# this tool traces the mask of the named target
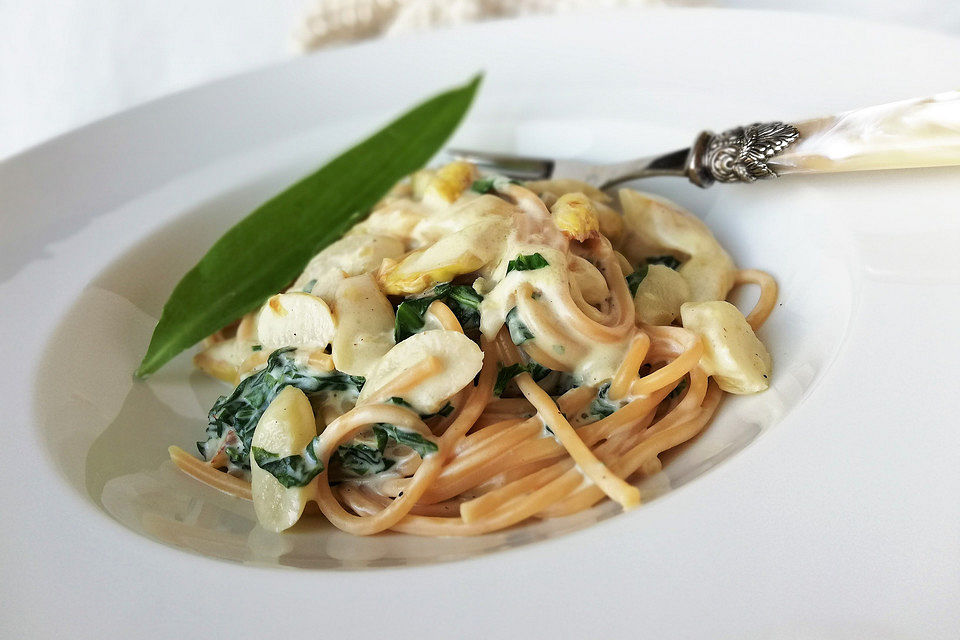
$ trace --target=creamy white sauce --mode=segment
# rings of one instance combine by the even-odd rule
[[[567,267],[569,256],[563,251],[543,245],[522,243],[514,237],[508,244],[508,250],[493,276],[500,279],[497,285],[488,293],[480,307],[481,313],[481,332],[489,339],[494,338],[505,322],[507,314],[517,305],[517,289],[524,283],[529,284],[538,298],[537,303],[555,309],[568,297],[570,271]],[[628,339],[611,343],[589,342],[585,357],[572,359],[566,355],[567,345],[557,344],[537,338],[535,333],[534,341],[538,346],[558,360],[569,365],[566,370],[584,384],[595,386],[612,377],[618,366],[628,345]],[[538,252],[548,261],[548,266],[537,269],[505,273],[509,260],[519,255],[527,255]]]

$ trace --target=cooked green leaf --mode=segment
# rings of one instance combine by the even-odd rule
[[[450,283],[443,283],[434,288],[434,293],[438,299],[444,299],[448,305],[452,303],[477,312],[483,300],[483,296],[476,292],[472,287],[464,285],[454,285]]]
[[[399,342],[422,330],[425,324],[425,315],[430,305],[437,300],[444,302],[456,316],[464,331],[479,328],[479,306],[484,298],[471,287],[464,285],[454,285],[450,283],[443,283],[434,287],[432,291],[422,296],[404,300],[397,308],[395,323],[395,342]]]
[[[251,451],[257,466],[271,474],[286,488],[299,487],[304,487],[323,471],[324,465],[316,456],[314,449],[319,440],[320,436],[316,436],[305,449],[303,454],[283,457],[259,447],[253,446]]]
[[[267,407],[286,386],[295,386],[308,395],[329,391],[350,391],[359,393],[365,379],[335,371],[323,376],[317,376],[308,371],[300,369],[291,355],[295,348],[287,347],[273,352],[269,357],[265,368],[240,382],[231,394],[219,398],[208,413],[207,441],[198,443],[198,447],[205,458],[210,459],[223,445],[231,462],[242,468],[249,467],[248,455],[254,431],[260,418]]]
[[[143,377],[154,372],[175,355],[253,309],[293,280],[315,254],[342,236],[344,232],[367,215],[368,210],[400,179],[423,166],[442,146],[456,128],[472,102],[481,79],[479,75],[466,84],[447,91],[425,101],[259,207],[224,234],[180,281],[167,302],[136,375]]]
[[[439,410],[435,413],[427,414],[419,414],[420,418],[424,420],[440,415],[441,417],[445,417],[449,415],[454,411],[454,407],[448,402]],[[391,397],[385,402],[388,404],[394,404],[408,409],[415,412],[415,409],[407,401],[400,397]]]
[[[619,407],[607,398],[607,394],[611,384],[607,383],[600,388],[596,397],[591,403],[588,410],[589,417],[594,421],[607,417],[617,411]]]
[[[518,375],[525,372],[529,373],[534,380],[538,382],[551,373],[551,370],[531,360],[527,364],[517,363],[505,367],[498,364],[498,372],[496,381],[494,387],[493,394],[498,397],[502,394],[512,379]]]
[[[348,444],[340,446],[331,459],[331,467],[344,472],[348,475],[360,477],[376,474],[390,469],[397,462],[384,454],[389,440],[409,447],[423,457],[439,451],[437,445],[417,433],[400,429],[390,424],[380,423],[372,427],[372,432],[375,442],[370,441],[369,435],[358,437]]]
[[[425,323],[425,315],[428,308],[436,298],[430,296],[422,298],[408,299],[403,301],[398,307],[396,312],[394,337],[396,342],[398,343],[410,336],[421,331]]]
[[[677,397],[681,395],[686,388],[688,384],[686,378],[685,378],[680,380],[680,381],[672,391],[666,396],[665,400],[670,400]]]
[[[639,286],[648,273],[648,265],[641,265],[636,271],[625,277],[631,294],[635,296]]]
[[[488,193],[495,188],[494,187],[495,177],[487,177],[485,178],[479,179],[473,182],[470,188],[475,192],[483,194]]]
[[[384,457],[382,452],[363,444],[339,446],[336,455],[336,464],[342,469],[348,471],[350,475],[361,476],[372,475],[387,470],[395,464],[394,460]],[[330,466],[334,465],[333,459]]]
[[[523,364],[516,363],[506,366],[498,365],[498,372],[492,395],[499,397],[513,378],[522,373],[526,372],[526,368]]]
[[[394,404],[408,409],[413,410],[413,407],[401,397],[391,397],[385,402],[388,404]]]
[[[514,271],[519,271],[534,270],[545,267],[549,265],[548,261],[539,253],[523,254],[519,255],[508,263],[507,273]]]
[[[550,369],[532,360],[526,364],[526,369],[531,375],[534,381],[538,382],[551,373]]]
[[[452,414],[455,409],[453,405],[448,402],[437,412],[437,416],[438,415],[442,417],[447,417]]]
[[[401,429],[391,424],[381,423],[372,427],[375,433],[381,431],[398,443],[409,447],[415,451],[422,457],[429,455],[438,451],[438,446],[418,433]]]
[[[337,467],[351,475],[360,477],[379,473],[390,468],[395,464],[394,460],[384,457],[384,453],[388,440],[386,432],[382,430],[373,430],[375,441],[369,442],[358,438],[349,444],[340,446],[331,458],[331,467]]]
[[[515,184],[519,185],[523,183],[500,175],[492,175],[474,181],[470,187],[472,191],[483,194],[498,190],[504,189],[509,184]]]
[[[519,316],[518,310],[515,306],[508,313],[506,317],[506,324],[512,340],[515,345],[519,345],[535,337],[534,335],[522,321]]]

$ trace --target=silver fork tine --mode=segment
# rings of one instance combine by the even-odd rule
[[[554,160],[543,158],[529,157],[462,149],[447,149],[446,153],[456,159],[463,160],[476,164],[483,171],[499,174],[518,180],[533,180],[550,178],[554,169]]]

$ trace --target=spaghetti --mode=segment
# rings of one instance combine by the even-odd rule
[[[496,177],[481,179],[471,165],[456,163],[437,170],[420,172],[393,190],[365,221],[314,259],[293,286],[238,323],[242,330],[225,329],[210,337],[194,361],[202,370],[238,384],[211,409],[202,461],[173,446],[170,458],[185,473],[221,491],[255,502],[262,526],[279,532],[297,521],[309,501],[336,527],[360,536],[392,530],[417,535],[479,535],[532,519],[570,515],[609,498],[629,510],[642,501],[635,482],[661,471],[660,454],[694,438],[711,420],[725,391],[740,393],[765,389],[770,372],[770,358],[754,333],[776,306],[777,284],[766,272],[738,269],[706,227],[690,214],[659,197],[622,191],[620,213],[607,206],[606,195],[569,180],[518,185]],[[758,285],[759,300],[746,316],[724,300],[734,285]],[[664,324],[645,323],[652,306]]]

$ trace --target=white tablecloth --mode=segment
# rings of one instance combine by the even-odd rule
[[[69,0],[0,0],[0,159],[57,134],[144,101],[216,78],[299,55],[293,34],[302,29],[304,18],[320,0]],[[888,0],[709,0],[698,3],[739,8],[791,10],[837,14],[916,26],[960,34],[960,3],[955,0],[913,0],[907,3]]]

